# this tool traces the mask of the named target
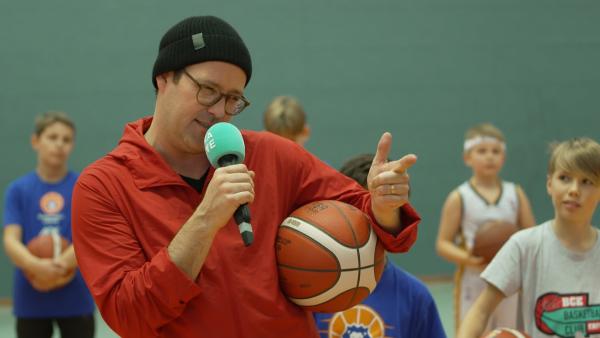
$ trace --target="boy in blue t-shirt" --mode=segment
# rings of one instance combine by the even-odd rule
[[[37,169],[17,179],[10,184],[5,192],[4,225],[4,246],[9,257],[16,267],[13,291],[14,313],[17,319],[17,338],[37,337],[52,337],[54,321],[58,324],[62,338],[79,337],[93,337],[95,329],[93,300],[78,270],[71,238],[71,196],[78,174],[68,170],[67,161],[74,145],[75,128],[73,123],[64,113],[51,112],[40,115],[36,120],[34,134],[31,140],[33,149],[37,152]],[[39,258],[30,253],[26,246],[34,238],[42,235],[60,236],[69,242],[69,246],[61,253],[53,258]]]
[[[336,313],[313,313],[321,337],[368,337],[411,338],[415,337],[446,338],[436,305],[430,293],[424,284],[419,280],[387,260],[382,276],[374,291],[361,303],[347,310]],[[365,188],[367,184],[367,176],[374,156],[370,153],[352,158],[343,165],[340,171],[344,174],[355,180]]]

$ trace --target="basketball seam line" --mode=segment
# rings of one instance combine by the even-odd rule
[[[340,245],[346,248],[352,249],[356,248],[346,245],[335,238],[334,234],[330,233],[332,232],[327,231],[321,227],[319,222],[315,220],[311,220],[304,218],[296,216],[289,216],[288,218],[296,219],[308,224],[315,225],[312,223],[316,223],[320,226],[319,227],[314,227],[318,230],[329,236],[331,239]],[[282,225],[296,231],[294,227],[287,225]],[[356,244],[356,238],[354,238],[355,242]],[[309,238],[308,236],[305,237]]]
[[[344,219],[351,232],[355,244],[358,245],[359,243],[355,232],[350,221],[346,216],[340,209],[338,206],[333,203],[330,203],[335,209]],[[355,299],[357,295],[357,291],[360,286],[361,276],[361,269],[358,269],[358,277],[356,280],[356,285],[353,293],[351,297],[348,302],[348,307],[353,304]],[[361,267],[361,261],[360,248],[356,247],[356,253],[358,261],[358,266]],[[371,231],[369,231],[369,238],[371,234]]]
[[[324,269],[306,268],[296,267],[283,264],[278,264],[278,267],[285,268],[293,270],[307,271],[314,272],[338,272],[359,271],[363,269],[366,269],[374,267],[379,264],[380,260],[371,265],[368,265],[356,268],[340,269]]]

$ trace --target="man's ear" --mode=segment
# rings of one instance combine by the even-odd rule
[[[164,90],[164,86],[165,88],[169,76],[172,76],[173,72],[166,72],[168,73],[163,73],[156,76],[155,80],[157,85],[157,91],[159,91]]]

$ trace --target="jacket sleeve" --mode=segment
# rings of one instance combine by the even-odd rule
[[[368,204],[366,207],[368,215],[370,216],[375,226],[373,228],[379,239],[380,239],[387,251],[398,253],[401,252],[408,252],[416,241],[418,232],[418,225],[421,219],[417,212],[413,209],[411,205],[407,203],[400,208],[400,223],[401,229],[399,233],[395,235],[388,232],[375,222],[375,217],[371,209],[370,196]]]
[[[380,225],[375,222],[375,218],[371,208],[371,195],[357,183],[321,161],[311,154],[299,147],[294,147],[291,151],[281,154],[281,158],[285,158],[286,162],[299,167],[295,168],[298,176],[288,175],[288,185],[298,187],[296,199],[297,203],[296,208],[313,201],[330,199],[342,201],[355,206],[370,216],[374,226],[374,230],[386,250],[392,252],[408,252],[417,239],[417,231],[420,218],[416,211],[408,203],[401,207],[400,216],[401,231],[396,235],[386,232]]]
[[[122,337],[154,337],[160,334],[161,327],[179,316],[184,310],[187,303],[199,293],[200,287],[185,275],[170,259],[166,248],[162,248],[154,257],[146,257],[136,238],[132,228],[117,207],[107,188],[98,177],[89,174],[85,174],[80,177],[73,191],[72,216],[74,246],[79,267],[104,319],[112,329]]]

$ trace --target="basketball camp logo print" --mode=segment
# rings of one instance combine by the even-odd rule
[[[366,305],[357,305],[342,312],[336,313],[330,320],[328,335],[329,338],[385,338],[385,325],[379,314]]]
[[[63,217],[60,213],[63,210],[65,203],[64,199],[62,195],[53,191],[51,191],[44,194],[40,199],[39,205],[42,213],[37,216],[41,221],[47,225],[52,224],[56,224],[60,222]]]
[[[59,213],[62,209],[64,205],[64,198],[59,193],[55,192],[49,192],[44,194],[40,200],[40,207],[42,211],[46,214],[53,215]]]
[[[536,303],[535,316],[537,329],[546,334],[566,338],[583,336],[587,337],[593,334],[600,334],[600,304],[589,304],[589,293],[566,294],[548,293],[539,297]]]

